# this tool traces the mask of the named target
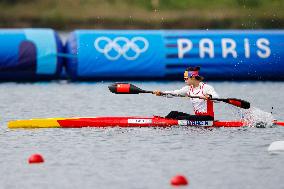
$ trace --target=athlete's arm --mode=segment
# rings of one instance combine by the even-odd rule
[[[212,86],[208,85],[206,85],[206,87],[204,89],[205,97],[210,98],[219,98],[219,95],[218,94]]]
[[[182,88],[177,90],[169,91],[162,91],[164,92],[157,90],[152,92],[156,95],[159,96],[161,96],[163,94],[172,94],[183,95],[187,95],[188,89],[189,91],[188,86],[186,86]]]
[[[172,94],[181,95],[185,95],[183,96],[187,95],[188,90],[189,92],[189,88],[190,87],[186,86],[182,88],[177,90],[169,91],[164,91],[164,93]]]

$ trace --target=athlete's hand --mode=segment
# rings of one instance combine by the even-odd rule
[[[153,95],[154,94],[157,96],[161,96],[162,94],[162,92],[158,90],[154,90],[156,91],[153,91]]]
[[[212,99],[212,95],[207,95],[209,94],[205,95],[205,98],[203,98],[207,100]]]

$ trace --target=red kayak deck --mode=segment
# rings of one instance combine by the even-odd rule
[[[211,121],[198,121],[180,120],[170,119],[158,116],[150,117],[140,117],[132,116],[130,117],[104,117],[82,118],[46,118],[23,120],[15,120],[8,123],[8,128],[71,128],[94,127],[161,127],[182,126],[205,127],[240,127],[249,126],[246,122],[238,120],[236,121],[217,121],[219,120]],[[273,124],[280,126],[284,126],[284,122],[280,122],[274,121]]]
[[[61,127],[68,128],[94,127],[118,127],[116,126],[123,127],[160,127],[183,126],[188,126],[211,127],[241,127],[247,125],[241,121],[195,121],[181,120],[169,119],[162,117],[156,116],[154,117],[105,117],[87,118],[69,119],[61,120],[57,120]]]

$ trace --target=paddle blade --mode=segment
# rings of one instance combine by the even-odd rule
[[[250,103],[244,100],[232,98],[233,99],[226,99],[226,102],[232,105],[245,109],[249,109],[250,107]]]
[[[143,93],[147,92],[139,88],[134,85],[126,83],[115,83],[109,86],[108,87],[111,92],[117,94],[135,94]]]
[[[275,124],[279,126],[284,126],[284,122],[278,121],[275,120],[274,123]]]

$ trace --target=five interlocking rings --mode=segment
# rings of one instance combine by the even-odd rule
[[[142,37],[134,37],[131,39],[129,39],[125,37],[117,37],[113,39],[113,40],[107,37],[103,36],[98,38],[97,38],[94,43],[94,47],[96,48],[98,52],[103,53],[107,59],[112,60],[116,60],[120,58],[122,56],[127,60],[134,60],[138,58],[140,54],[144,52],[148,49],[149,45],[149,41]]]

